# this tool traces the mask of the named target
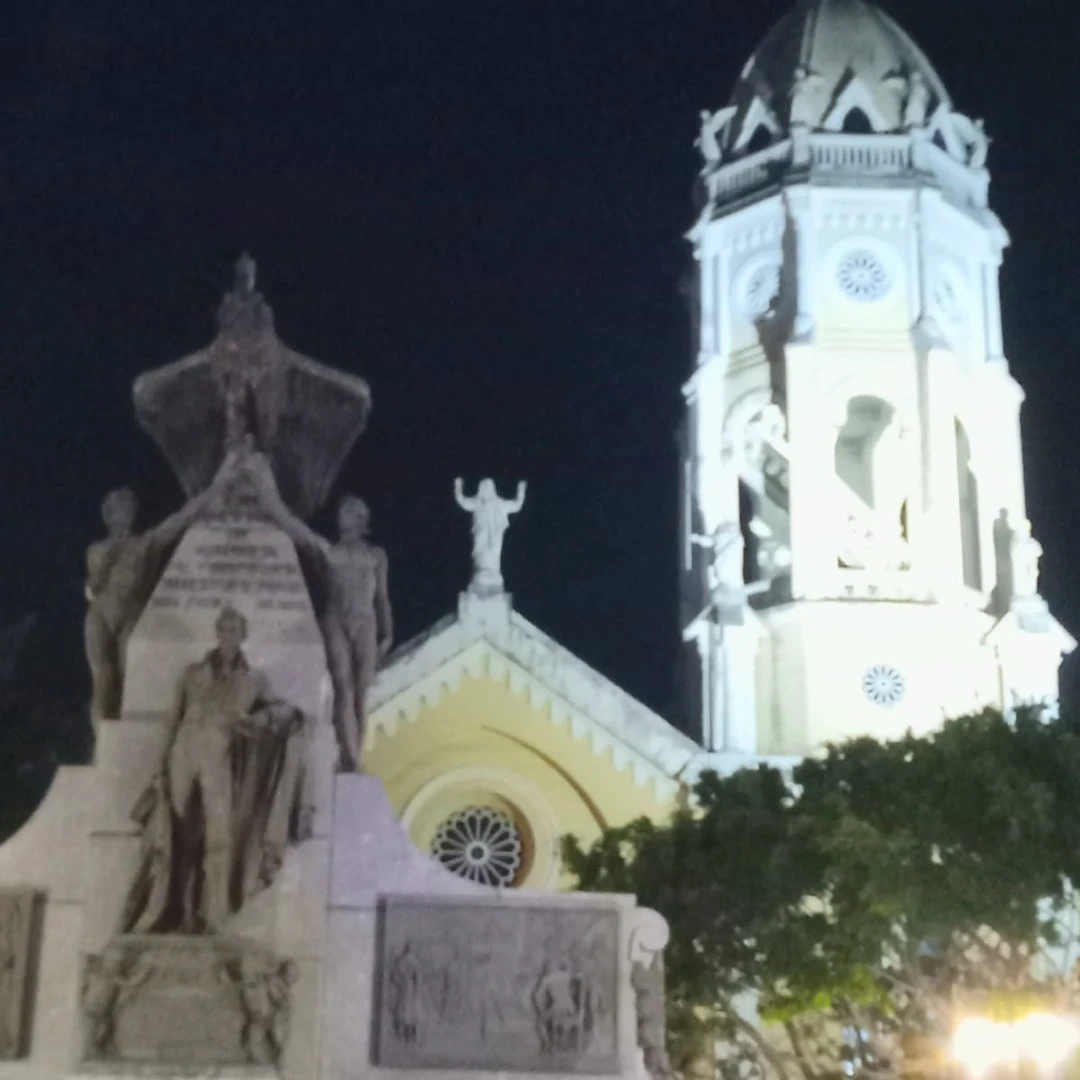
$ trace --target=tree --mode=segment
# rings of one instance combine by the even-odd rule
[[[866,738],[836,746],[796,766],[790,779],[767,765],[723,778],[708,772],[696,783],[694,804],[662,825],[643,820],[607,832],[587,851],[568,837],[563,854],[581,889],[629,892],[667,917],[673,934],[666,954],[672,1062],[682,1075],[773,1075],[785,1080],[818,1080],[832,1076],[913,1074],[938,1070],[959,1011],[1020,1010],[1037,1001],[1059,1004],[1073,993],[1080,924],[1072,883],[1080,880],[1080,733],[1068,720],[1044,722],[1034,713],[1010,722],[990,712],[950,722],[934,735],[885,743]]]

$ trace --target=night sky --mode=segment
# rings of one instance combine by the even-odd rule
[[[469,519],[452,503],[452,478],[494,475],[508,496],[519,477],[530,481],[528,504],[507,535],[504,568],[519,611],[654,708],[674,717],[678,475],[674,438],[691,357],[685,299],[698,109],[724,105],[740,67],[788,0],[722,4],[703,0],[466,0],[264,4],[92,0],[6,10],[0,69],[0,619],[38,610],[70,679],[81,679],[81,566],[105,489],[132,484],[153,521],[179,504],[179,489],[155,447],[136,427],[129,395],[133,376],[205,345],[236,254],[250,248],[282,339],[304,353],[369,379],[376,410],[338,485],[365,495],[373,506],[376,539],[388,548],[400,641],[451,610],[469,577]],[[1080,570],[1071,555],[1080,526],[1076,462],[1080,397],[1075,376],[1080,315],[1076,49],[1080,13],[1064,0],[990,4],[982,0],[900,0],[886,5],[929,54],[962,111],[988,119],[993,205],[1014,237],[1002,281],[1008,357],[1028,396],[1024,414],[1030,516],[1045,548],[1043,591],[1066,626],[1080,632]]]

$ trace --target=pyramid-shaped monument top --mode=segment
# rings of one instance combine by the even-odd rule
[[[371,404],[370,388],[363,379],[341,372],[294,352],[276,337],[272,310],[256,287],[255,263],[246,253],[237,262],[234,282],[218,310],[218,334],[208,348],[137,377],[133,387],[137,420],[164,452],[189,498],[208,487],[228,451],[249,442],[269,457],[284,501],[301,517],[307,517],[324,503],[345,459],[366,424]]]

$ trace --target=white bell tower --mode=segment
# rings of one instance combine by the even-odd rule
[[[1009,237],[988,206],[987,138],[981,123],[958,113],[925,55],[887,15],[865,0],[805,0],[775,26],[743,69],[729,106],[701,116],[702,212],[691,233],[698,278],[695,370],[685,386],[682,626],[705,747],[730,756],[806,754],[830,740],[861,734],[886,737],[930,729],[946,717],[1031,702],[1056,703],[1059,659],[1076,644],[1051,617],[1037,590],[1039,547],[1026,520],[1019,419],[1023,393],[1009,371],[1002,340],[997,274]]]

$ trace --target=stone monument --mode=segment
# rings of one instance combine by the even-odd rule
[[[34,818],[0,849],[0,1047],[6,1078],[242,1075],[308,1080],[364,1075],[390,1080],[453,1075],[666,1076],[662,1007],[663,920],[626,897],[503,891],[466,882],[410,846],[377,779],[360,774],[365,694],[392,636],[385,553],[367,540],[367,508],[355,497],[343,500],[337,544],[313,534],[303,519],[322,503],[371,406],[367,384],[291,352],[275,336],[271,311],[255,287],[255,265],[246,257],[220,310],[218,336],[209,348],[137,380],[136,413],[171,461],[189,500],[176,515],[136,536],[132,496],[113,496],[106,512],[109,535],[89,556],[87,647],[95,682],[97,744],[92,765],[62,768]],[[508,514],[521,507],[480,486],[473,508],[479,570],[495,568]]]

